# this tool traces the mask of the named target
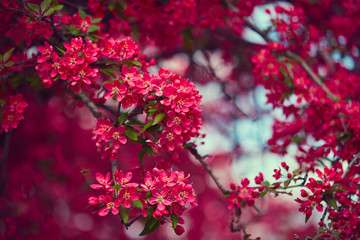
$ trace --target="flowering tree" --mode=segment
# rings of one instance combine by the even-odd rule
[[[288,239],[360,239],[359,171],[360,141],[360,100],[356,93],[360,91],[359,16],[360,2],[355,0],[299,0],[289,1],[239,0],[228,1],[218,0],[139,1],[117,0],[62,1],[58,0],[5,0],[0,2],[1,30],[5,36],[0,40],[0,99],[2,153],[1,172],[0,237],[7,239],[108,239],[143,236],[148,239],[168,239],[175,234],[191,239],[206,237],[233,239],[259,239],[260,235]],[[266,88],[266,103],[282,113],[273,122],[273,133],[261,150],[283,157],[293,152],[296,166],[283,160],[273,171],[273,176],[267,177],[259,170],[254,178],[231,179],[230,165],[246,155],[234,128],[238,122],[245,119],[253,122],[273,112],[259,105],[256,91]],[[213,149],[203,154],[198,147],[210,140],[204,136],[211,127],[231,141],[227,150]],[[266,29],[256,24],[254,9],[263,9],[270,22]],[[199,89],[219,89],[218,95],[202,103]],[[288,224],[290,217],[303,214],[304,223],[301,229]],[[261,43],[255,43],[246,36],[250,30],[261,38]],[[284,204],[281,195],[290,196],[292,204]],[[292,196],[292,190],[299,192],[298,196]],[[262,228],[267,234],[258,233]]]

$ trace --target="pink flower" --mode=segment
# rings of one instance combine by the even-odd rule
[[[47,42],[45,42],[45,46],[39,46],[38,49],[39,53],[40,51],[41,57],[38,57],[37,62],[40,63],[45,62],[51,58],[51,54],[53,50],[53,47]]]
[[[119,149],[120,145],[121,144],[125,144],[127,141],[126,137],[122,135],[125,131],[125,130],[124,126],[120,126],[117,128],[113,126],[109,129],[109,130],[108,134],[105,140],[108,142],[108,141],[113,140],[112,144],[116,150]]]
[[[120,83],[118,80],[114,80],[114,83],[108,82],[105,83],[104,86],[105,89],[108,90],[105,94],[104,97],[106,100],[111,99],[115,96],[117,101],[120,102],[123,98],[123,96],[122,95],[126,93],[127,89],[124,85],[120,85]]]
[[[90,187],[94,189],[104,189],[111,188],[110,185],[111,185],[113,181],[110,181],[110,173],[108,172],[105,177],[100,173],[96,173],[96,180],[101,184],[91,184]]]
[[[120,170],[121,171],[116,171],[114,175],[115,177],[116,182],[122,186],[127,186],[136,187],[139,185],[136,183],[128,184],[132,178],[132,172],[127,172],[129,173],[124,174],[124,171]]]
[[[135,201],[139,199],[139,195],[136,192],[136,188],[134,187],[128,187],[130,188],[125,187],[121,189],[119,194],[119,198],[118,198],[121,204],[122,203],[126,209],[131,207],[131,201]]]
[[[144,179],[144,183],[146,184],[140,184],[141,187],[143,191],[147,192],[153,190],[155,188],[156,182],[157,181],[153,180],[151,174],[148,172],[145,177]]]
[[[64,46],[69,53],[79,52],[80,51],[83,44],[83,39],[80,37],[76,38],[72,38],[70,42],[70,44],[69,44],[65,42],[64,41]]]
[[[11,111],[15,111],[19,113],[23,113],[23,109],[27,107],[29,104],[25,101],[21,101],[23,96],[22,94],[18,94],[14,96],[10,96],[9,103],[10,101],[10,109]]]
[[[139,80],[141,76],[140,75],[136,67],[131,67],[129,70],[126,65],[123,65],[122,70],[122,72],[124,76],[121,76],[121,79],[125,81],[129,86],[133,87],[135,86],[135,82]]]
[[[181,186],[178,192],[178,196],[177,194],[176,199],[178,201],[180,205],[185,206],[186,202],[191,203],[195,201],[195,195],[194,190],[191,184],[182,184],[179,186]]]
[[[170,199],[166,198],[168,191],[166,187],[162,187],[160,194],[159,191],[156,189],[152,190],[151,192],[153,197],[149,198],[148,202],[152,205],[158,204],[157,207],[157,208],[159,211],[163,211],[165,209],[165,205],[169,205],[173,202]]]
[[[99,208],[98,215],[101,216],[105,216],[109,213],[110,209],[113,215],[117,215],[119,213],[119,209],[120,203],[118,199],[114,200],[112,199],[114,198],[110,195],[100,195],[99,198],[101,203],[105,205],[105,206],[100,209]]]
[[[8,132],[10,128],[17,128],[19,121],[23,119],[23,115],[17,112],[11,111],[3,111],[2,114],[2,118],[1,125],[2,129],[6,132]]]

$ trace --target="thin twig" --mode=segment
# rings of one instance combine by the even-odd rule
[[[128,227],[129,227],[135,222],[142,217],[141,213],[140,215],[136,217],[136,218],[129,222],[125,224],[124,224],[126,229],[128,229]]]
[[[226,82],[225,82],[217,76],[213,67],[211,66],[210,61],[210,57],[208,53],[206,51],[202,50],[202,52],[204,55],[207,61],[207,66],[206,70],[208,74],[209,74],[213,77],[220,83],[222,91],[224,95],[224,99],[231,102],[235,109],[242,115],[248,118],[250,118],[236,103],[233,96],[232,96],[227,92],[226,87]]]
[[[356,163],[360,155],[360,153],[357,153],[353,158],[349,164],[346,170],[346,171],[343,172],[342,178],[344,179],[352,166]]]
[[[230,224],[230,228],[231,232],[236,232],[240,231],[243,227],[241,224],[241,215],[242,213],[241,208],[239,208],[235,206],[234,212],[232,214],[232,219]],[[244,234],[246,232],[244,228],[244,230]]]
[[[330,208],[330,207],[328,204],[320,220],[321,221],[323,222],[326,216],[326,215],[328,212]]]
[[[111,165],[112,175],[115,185],[118,184],[116,180],[115,179],[115,174],[118,170],[117,162],[118,161],[115,160],[111,161]]]
[[[192,147],[188,148],[188,149],[193,156],[200,161],[200,162],[209,174],[216,184],[218,188],[222,191],[223,194],[228,194],[231,192],[225,188],[219,181],[219,180],[214,174],[212,170],[208,164],[207,164],[205,160],[206,156],[201,156],[195,148]]]

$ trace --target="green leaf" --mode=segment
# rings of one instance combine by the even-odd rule
[[[4,54],[3,58],[3,62],[5,62],[9,59],[12,54],[12,52],[13,52],[15,48],[13,48],[9,50]]]
[[[147,123],[139,133],[139,134],[143,133],[146,129],[153,125],[153,121],[151,121]]]
[[[287,179],[284,183],[284,188],[286,189],[289,185],[291,182],[290,178],[288,181]]]
[[[130,121],[126,123],[124,124],[126,125],[145,125],[143,123],[136,121]]]
[[[171,217],[172,224],[174,229],[175,229],[177,225],[179,220],[179,216],[175,214],[172,214]]]
[[[125,0],[119,0],[120,4],[123,9],[127,9],[127,5]]]
[[[133,60],[128,60],[127,63],[129,63],[133,65],[141,67],[142,65],[139,61]]]
[[[64,6],[65,5],[58,5],[53,8],[57,11],[58,11],[62,10]]]
[[[167,115],[163,112],[158,114],[157,114],[154,120],[152,125],[154,125],[158,123],[163,120],[163,118]]]
[[[293,94],[293,93],[292,89],[291,91],[284,92],[281,97],[280,100],[283,100],[289,97]]]
[[[142,166],[142,162],[145,154],[145,152],[142,148],[141,152],[140,150],[138,154],[139,161],[139,165]]]
[[[93,18],[95,19],[91,19],[90,22],[93,23],[97,23],[101,21],[103,19],[101,18]]]
[[[2,62],[3,57],[4,56],[0,54],[0,62]]]
[[[67,53],[66,52],[66,51],[60,48],[61,47],[55,47],[63,54]]]
[[[93,25],[89,27],[87,31],[89,33],[94,32],[100,29],[100,26],[94,25]]]
[[[130,201],[132,202],[132,206],[139,208],[143,208],[143,205],[140,200],[135,200],[137,201]]]
[[[6,101],[2,99],[0,99],[0,105],[2,105],[6,104]]]
[[[261,212],[258,207],[255,206],[257,205],[253,205],[253,207],[257,212],[261,214]]]
[[[336,234],[334,230],[333,235],[335,239],[336,240],[341,240],[341,239],[338,234],[337,232]]]
[[[36,11],[34,12],[39,12],[40,8],[39,5],[31,3],[27,3],[31,10]]]
[[[297,169],[292,172],[294,176],[296,176],[305,171],[307,170],[304,168],[299,168],[301,169]]]
[[[42,12],[44,12],[47,8],[48,10],[48,8],[50,5],[52,1],[53,0],[46,0],[42,1],[42,2],[40,6]]]
[[[72,25],[66,25],[66,26],[71,34],[75,36],[78,36],[82,33],[81,30]]]
[[[137,135],[132,131],[128,130],[124,132],[125,136],[126,136],[132,140],[135,141],[137,141]]]
[[[159,109],[156,108],[156,106],[154,106],[148,110],[149,113],[153,113],[159,110]]]
[[[146,223],[144,228],[142,232],[139,235],[139,236],[143,236],[153,232],[154,231],[160,226],[160,222],[156,219],[153,217],[151,217]]]
[[[128,118],[128,114],[126,113],[124,113],[120,115],[118,120],[119,124],[121,124],[125,122]]]
[[[113,11],[115,7],[115,1],[110,1],[108,5],[108,7],[109,11]]]
[[[144,145],[143,150],[148,156],[151,156],[152,152],[152,148],[150,146],[146,145]]]
[[[153,101],[150,101],[145,105],[144,110],[146,110],[152,105],[156,102]]]
[[[44,16],[48,16],[52,14],[56,11],[59,11],[63,9],[63,5],[58,5],[54,7],[52,7],[47,10],[46,11],[43,15]]]
[[[147,132],[151,133],[155,133],[155,132],[159,131],[161,126],[158,124],[156,125],[154,125],[148,128],[147,131]]]
[[[279,67],[280,72],[282,73],[284,77],[287,77],[287,72],[285,68],[283,67]]]
[[[119,68],[105,68],[109,71],[115,72],[113,71],[118,72],[119,72]]]
[[[86,19],[85,18],[87,15],[83,9],[81,8],[79,8],[79,14],[82,19]]]
[[[106,74],[114,79],[118,79],[117,78],[115,74],[111,72],[106,69],[100,69],[100,71]]]
[[[6,67],[10,67],[14,65],[16,63],[12,61],[10,61],[6,63],[5,66]]]
[[[55,8],[53,7],[51,8],[50,8],[47,10],[46,11],[43,15],[44,16],[48,16],[54,13],[55,12]]]
[[[194,50],[193,49],[193,36],[191,30],[185,30],[187,31],[182,31],[183,39],[184,46],[190,51]]]
[[[129,216],[129,209],[124,207],[122,203],[119,208],[119,212],[124,223],[127,223]]]
[[[263,191],[259,193],[259,196],[262,197],[266,195],[267,193],[267,191]]]
[[[325,195],[324,198],[325,202],[327,203],[336,210],[338,210],[337,202],[333,196]]]

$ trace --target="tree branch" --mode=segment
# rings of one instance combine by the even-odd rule
[[[342,178],[344,179],[351,168],[357,161],[360,156],[360,153],[357,153],[353,158],[349,164],[347,168],[343,173]]]
[[[79,98],[88,108],[91,112],[95,118],[100,118],[102,116],[98,109],[97,108],[94,102],[92,102],[81,90],[75,97]]]
[[[210,62],[210,57],[208,53],[206,51],[202,50],[202,52],[204,55],[207,61],[207,65],[206,72],[213,77],[220,83],[221,89],[224,95],[224,99],[227,101],[230,101],[231,103],[234,107],[239,113],[239,114],[248,118],[250,118],[236,103],[234,97],[229,94],[226,89],[226,82],[221,79],[216,75],[215,71],[211,65]],[[200,67],[203,67],[201,66],[197,65]]]
[[[225,188],[219,181],[219,180],[214,174],[212,170],[208,164],[207,164],[205,160],[206,156],[202,156],[198,153],[196,149],[192,147],[189,147],[188,149],[193,156],[200,161],[200,162],[209,174],[216,184],[218,188],[222,191],[223,194],[228,194],[231,192]]]

